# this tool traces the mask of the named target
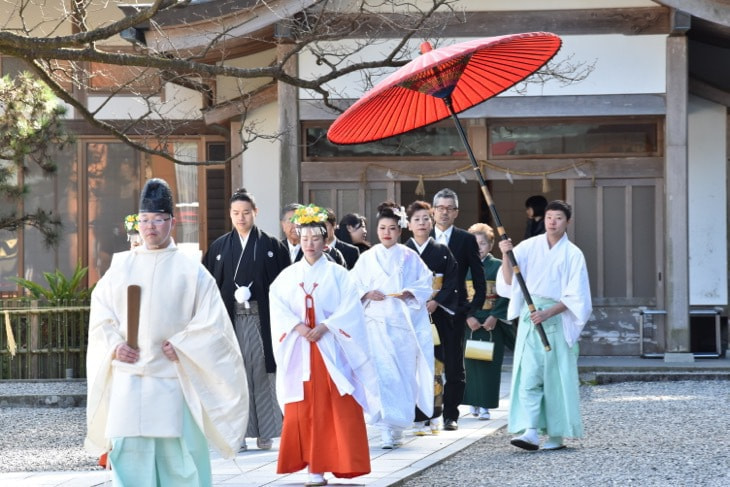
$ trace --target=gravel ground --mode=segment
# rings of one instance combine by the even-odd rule
[[[510,435],[503,430],[481,440],[450,458],[401,484],[408,487],[459,486],[536,486],[639,485],[643,487],[660,486],[730,486],[730,433],[730,384],[726,381],[680,381],[612,384],[603,386],[582,386],[581,403],[586,434],[582,440],[567,440],[568,449],[551,452],[528,452],[509,446]],[[82,450],[85,427],[85,410],[81,408],[0,408],[0,472],[71,470],[92,470],[97,461]],[[10,394],[6,384],[0,383],[0,394]]]
[[[86,394],[86,380],[56,380],[54,381],[0,381],[0,396],[30,395],[39,394],[50,395],[73,394]]]
[[[93,470],[98,460],[86,453],[82,446],[86,431],[85,418],[85,408],[0,408],[0,472],[78,470]],[[11,396],[41,394],[47,395],[86,394],[86,381],[79,380],[69,381],[61,380],[57,381],[30,382],[20,381],[0,382],[0,396]]]
[[[681,381],[677,382],[633,382],[600,386],[582,386],[581,391],[581,406],[585,430],[584,439],[566,441],[568,448],[558,451],[529,452],[512,447],[508,442],[512,436],[503,430],[476,443],[443,462],[401,484],[408,487],[457,486],[585,486],[596,485],[623,486],[627,485],[656,486],[730,486],[730,384],[726,381]]]

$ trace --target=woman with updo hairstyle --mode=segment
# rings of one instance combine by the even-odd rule
[[[371,243],[367,239],[366,218],[356,213],[348,213],[342,217],[335,232],[336,238],[342,241],[357,246],[361,254],[372,247]]]
[[[325,248],[327,209],[311,205],[295,210],[292,220],[299,234],[303,258],[282,271],[270,287],[271,326],[277,369],[277,398],[285,413],[276,473],[292,473],[308,467],[309,478],[305,485],[319,486],[328,484],[324,474],[330,471],[337,478],[352,478],[369,473],[371,469],[365,418],[376,421],[381,410],[374,366],[369,357],[368,344],[359,292],[346,268],[329,260],[323,253]]]
[[[416,410],[414,430],[415,436],[423,436],[427,434],[439,434],[443,409],[444,375],[444,347],[440,344],[446,342],[453,333],[452,313],[458,308],[458,263],[447,245],[436,242],[430,235],[433,228],[432,207],[428,202],[418,200],[410,204],[407,209],[408,225],[414,236],[404,244],[418,253],[420,257],[434,275],[433,293],[425,305],[439,337],[439,345],[434,347],[435,366],[434,385],[434,410],[431,416],[424,415],[420,410]]]
[[[489,410],[499,407],[501,376],[505,345],[514,350],[516,330],[506,318],[509,299],[496,295],[496,277],[503,263],[490,253],[495,241],[495,235],[492,227],[484,223],[475,223],[467,230],[476,236],[486,284],[486,295],[482,309],[474,313],[475,320],[467,321],[466,338],[494,342],[493,357],[491,361],[477,360],[465,358],[466,386],[462,404],[470,405],[470,414],[481,420],[488,420],[492,417]],[[468,293],[473,294],[472,275],[470,269],[466,275]]]
[[[381,429],[382,447],[389,450],[403,443],[403,431],[412,425],[416,406],[428,417],[432,415],[434,404],[434,366],[433,341],[426,303],[432,293],[432,273],[419,257],[418,253],[399,243],[402,229],[407,225],[406,211],[389,201],[379,205],[376,220],[379,243],[360,256],[351,272],[354,278],[364,309],[367,333],[371,356],[376,365],[379,392],[382,405],[381,416],[375,424]]]

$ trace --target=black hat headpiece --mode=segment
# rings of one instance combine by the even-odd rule
[[[172,192],[167,182],[162,179],[154,178],[147,181],[142,191],[140,198],[139,213],[147,212],[150,213],[168,213],[173,216],[173,203]]]

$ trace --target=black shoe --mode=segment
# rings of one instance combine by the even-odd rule
[[[443,429],[445,430],[452,431],[458,430],[458,424],[456,420],[450,419],[446,419],[448,420],[445,420]]]

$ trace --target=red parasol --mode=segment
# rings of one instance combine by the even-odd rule
[[[328,139],[335,144],[353,144],[369,142],[401,134],[433,123],[452,116],[480,184],[481,189],[502,240],[508,239],[480,169],[458,118],[457,114],[503,92],[526,78],[546,64],[557,52],[562,44],[560,38],[552,33],[534,32],[479,39],[433,50],[428,42],[421,45],[422,54],[383,80],[335,120],[328,132]],[[536,310],[518,267],[513,253],[509,251],[508,256],[530,311]],[[551,349],[540,323],[537,328],[546,351]]]

